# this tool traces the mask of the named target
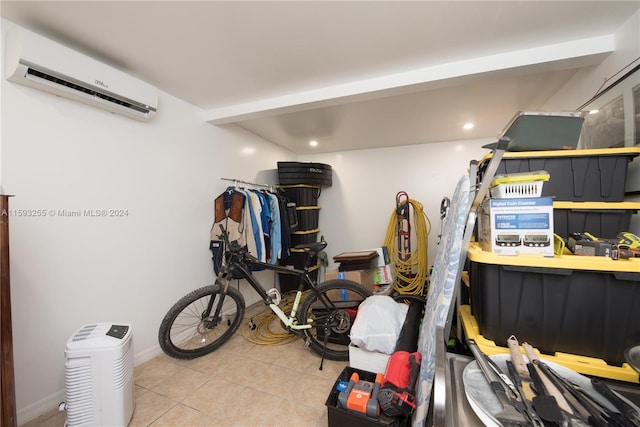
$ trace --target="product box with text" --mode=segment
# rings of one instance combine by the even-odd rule
[[[479,218],[479,235],[483,250],[507,255],[528,254],[540,254],[546,256],[554,256],[553,197],[541,197],[539,198],[504,199],[488,199],[483,202],[482,208]]]

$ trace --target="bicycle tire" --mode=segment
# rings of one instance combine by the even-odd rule
[[[349,352],[348,348],[350,341],[349,335],[358,306],[366,298],[372,295],[372,292],[356,282],[344,279],[333,279],[318,285],[315,292],[311,290],[301,305],[299,317],[300,323],[312,322],[312,328],[305,331],[309,341],[309,345],[312,350],[328,359],[344,361],[349,360]],[[335,307],[329,309],[323,304],[319,295],[322,295],[332,301]],[[325,347],[325,336],[327,342]]]
[[[229,287],[226,294],[222,309],[222,315],[215,321],[209,317],[202,319],[203,314],[211,297],[215,298],[212,311],[216,308],[222,287],[218,284],[197,289],[184,296],[171,307],[161,322],[158,335],[160,347],[167,355],[179,359],[194,359],[211,353],[231,338],[238,328],[244,316],[245,310],[245,301],[243,296],[237,289]]]

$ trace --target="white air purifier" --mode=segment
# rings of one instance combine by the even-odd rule
[[[134,408],[133,362],[132,330],[130,325],[106,323],[83,325],[67,342],[65,353],[65,384],[66,398],[65,407],[67,414],[65,425],[69,427],[78,426],[127,426],[132,416]]]

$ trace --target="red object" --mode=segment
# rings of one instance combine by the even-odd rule
[[[347,308],[343,310],[354,320],[357,315],[358,309],[356,308]]]
[[[398,242],[399,259],[406,261],[411,257],[411,228],[409,211],[410,207],[410,199],[407,193],[403,191],[399,191],[396,196],[396,207]]]
[[[391,416],[407,416],[411,414],[416,407],[415,396],[415,388],[420,369],[421,359],[421,354],[417,352],[410,353],[406,351],[396,351],[391,356],[387,365],[384,379],[384,383],[379,394],[379,400],[381,408],[386,415]]]
[[[415,360],[419,366],[421,362],[421,354],[418,352],[410,353],[406,351],[398,351],[393,353],[389,359],[386,370],[384,379],[383,386],[387,386],[389,383],[398,389],[402,389],[414,385],[409,385],[410,373],[412,365],[409,359],[412,354],[415,358]]]

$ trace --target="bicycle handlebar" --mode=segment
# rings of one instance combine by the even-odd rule
[[[221,231],[221,235],[218,237],[222,237],[223,241],[225,244],[226,246],[229,242],[228,239],[228,235],[226,230],[225,229],[222,225],[223,224],[219,224],[219,227]]]
[[[225,247],[228,251],[238,253],[236,252],[241,252],[243,248],[239,245],[237,241],[230,242],[229,239],[228,233],[225,229],[222,224],[218,224],[221,231],[221,236],[225,245]]]

